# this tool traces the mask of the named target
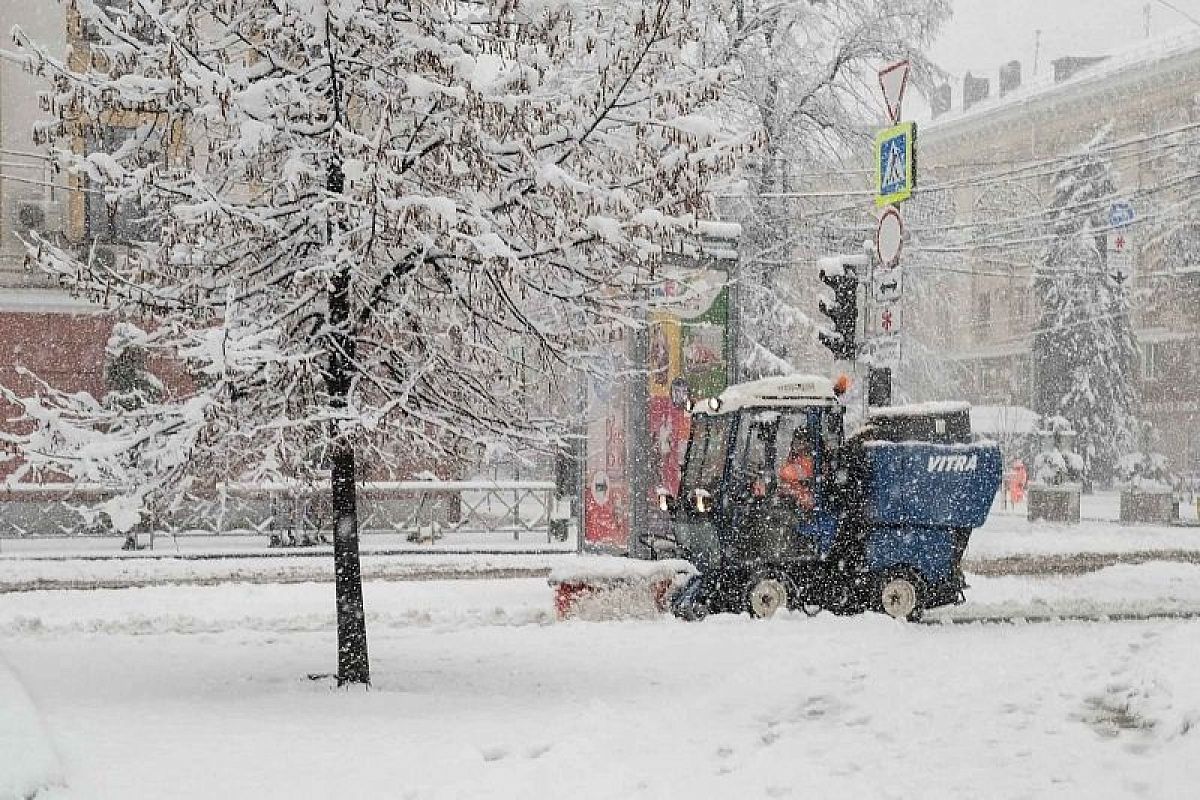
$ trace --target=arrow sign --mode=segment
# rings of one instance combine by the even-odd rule
[[[900,122],[902,102],[907,82],[910,65],[908,59],[891,65],[879,71],[878,75],[889,117],[893,125]]]
[[[903,293],[902,278],[902,273],[898,268],[889,270],[879,270],[874,273],[872,281],[874,301],[878,304],[885,305],[893,305],[901,299]]]

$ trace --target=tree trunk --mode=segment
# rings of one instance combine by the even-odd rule
[[[369,684],[370,680],[359,549],[356,497],[354,444],[346,437],[339,420],[330,421],[331,457],[331,502],[333,511],[335,590],[337,612],[338,668],[337,678],[339,686],[349,683]],[[349,266],[343,266],[331,280],[328,304],[330,330],[326,382],[331,405],[335,411],[346,408],[351,382],[355,344],[351,329],[349,291],[351,275]],[[335,162],[328,172],[328,188],[333,193],[341,193],[345,180],[339,163]]]
[[[340,438],[333,447],[331,478],[331,486],[334,526],[334,557],[338,650],[338,684],[354,683],[369,684],[370,678],[361,573],[356,505],[355,468],[355,453],[352,444]]]

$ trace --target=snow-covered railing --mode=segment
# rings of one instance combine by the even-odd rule
[[[553,480],[408,480],[404,481],[367,481],[358,483],[358,513],[362,533],[403,533],[409,541],[430,542],[458,534],[473,534],[475,541],[498,534],[515,540],[544,534],[546,541],[565,540],[570,513],[570,501],[561,497]],[[188,508],[173,516],[170,525],[163,521],[152,526],[196,534],[244,533],[250,531],[296,535],[330,533],[333,519],[327,483],[271,482],[232,482],[216,487],[227,502]],[[0,535],[59,536],[85,533],[83,525],[73,508],[111,497],[116,491],[100,484],[50,483],[13,483],[0,489],[0,500],[7,508],[6,523]],[[105,533],[103,525],[86,533]]]
[[[407,481],[371,481],[358,483],[360,527],[365,531],[403,532],[411,541],[433,541],[455,533],[506,533],[518,541],[523,534],[544,532],[548,541],[565,538],[566,523],[570,515],[569,502],[558,497],[556,482],[545,480],[411,480]],[[224,488],[231,496],[248,499],[267,498],[271,501],[271,528],[278,530],[291,527],[317,531],[329,529],[332,515],[329,505],[327,487],[286,482],[230,483]]]

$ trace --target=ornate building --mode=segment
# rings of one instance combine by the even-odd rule
[[[992,97],[976,77],[965,88],[966,107],[946,107],[947,87],[940,89],[940,113],[920,129],[921,196],[904,209],[910,225],[906,265],[916,282],[936,280],[939,291],[915,300],[906,297],[907,324],[914,337],[939,354],[965,397],[978,404],[1031,406],[1030,346],[1038,321],[1038,304],[1032,295],[1032,273],[1044,263],[1049,233],[1045,215],[1063,162],[1107,127],[1104,150],[1115,170],[1118,186],[1109,247],[1127,250],[1135,277],[1128,283],[1141,355],[1142,410],[1162,434],[1158,445],[1179,468],[1200,471],[1200,218],[1200,32],[1190,31],[1169,39],[1151,40],[1107,57],[1058,59],[1049,73],[1021,86],[1019,64],[1006,65],[1001,76],[1002,96]]]

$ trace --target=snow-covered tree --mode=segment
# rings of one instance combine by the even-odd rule
[[[788,370],[815,338],[815,326],[806,313],[816,308],[810,291],[797,292],[795,273],[797,253],[808,253],[808,264],[823,255],[860,251],[860,243],[872,233],[873,210],[868,197],[857,200],[862,210],[858,227],[844,228],[839,238],[846,241],[839,249],[817,252],[828,245],[826,208],[809,217],[783,194],[845,187],[844,181],[829,179],[828,170],[858,170],[870,150],[872,133],[887,119],[877,80],[877,69],[907,57],[913,66],[912,80],[917,83],[934,72],[921,52],[949,11],[949,2],[938,0],[711,0],[712,15],[705,50],[710,63],[735,63],[741,76],[721,98],[730,119],[747,130],[760,131],[763,143],[746,169],[744,196],[726,211],[743,226],[737,283],[741,338],[738,344],[739,362],[746,378]],[[839,196],[829,202],[841,208],[855,201]],[[870,186],[865,175],[856,190]]]
[[[402,471],[418,457],[458,452],[463,442],[545,440],[547,432],[523,424],[524,383],[553,382],[585,359],[591,329],[628,318],[631,300],[659,277],[659,255],[707,213],[707,190],[752,140],[726,137],[697,112],[717,95],[727,72],[701,61],[698,9],[685,0],[607,0],[595,4],[538,0],[132,0],[119,4],[73,1],[88,45],[64,61],[16,31],[30,68],[50,76],[52,121],[39,131],[69,175],[101,192],[114,212],[137,207],[161,234],[114,262],[43,241],[32,242],[33,258],[75,291],[106,303],[130,321],[122,340],[157,359],[184,363],[191,378],[161,401],[145,396],[132,411],[43,384],[35,397],[6,396],[23,406],[33,432],[15,437],[25,456],[23,472],[53,471],[113,485],[123,493],[106,508],[119,528],[133,525],[144,508],[229,479],[310,477],[327,467],[334,511],[340,682],[369,681],[359,570],[355,481],[364,472]],[[82,147],[88,142],[120,142],[107,152]]]
[[[1111,481],[1119,457],[1135,445],[1139,401],[1136,375],[1138,351],[1132,327],[1127,289],[1106,270],[1108,210],[1117,190],[1112,168],[1102,149],[1108,134],[1104,129],[1064,166],[1058,175],[1050,211],[1051,239],[1045,259],[1034,279],[1034,292],[1042,307],[1033,345],[1035,409],[1041,414],[1065,416],[1077,433],[1077,452],[1084,458],[1089,481]]]
[[[115,405],[128,410],[133,410],[160,399],[165,388],[162,380],[151,371],[147,363],[147,351],[138,344],[143,331],[128,323],[119,323],[114,326],[105,348],[105,383],[107,391],[104,400],[106,405]]]

